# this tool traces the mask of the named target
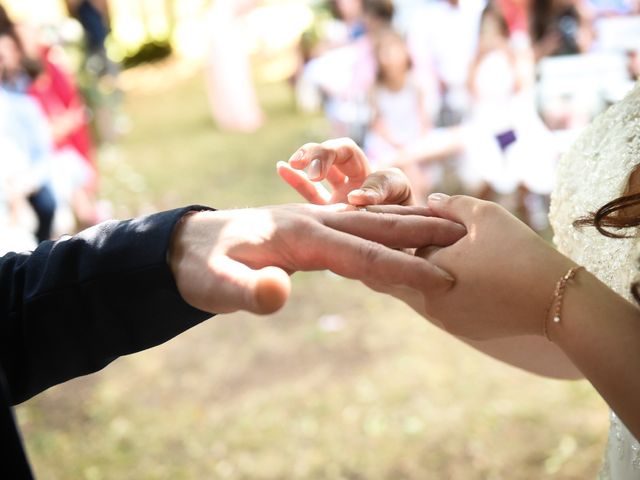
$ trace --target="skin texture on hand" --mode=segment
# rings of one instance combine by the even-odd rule
[[[406,296],[406,292],[384,290],[402,299],[424,316],[458,337],[479,340],[521,335],[540,335],[555,284],[573,263],[558,253],[528,227],[496,204],[469,197],[449,197],[440,194],[431,196],[426,210],[431,214],[449,219],[465,226],[468,233],[457,242],[445,247],[432,245],[417,249],[415,255],[443,268],[456,278],[456,285],[441,295]],[[367,207],[368,211],[391,213],[402,207],[381,205]],[[370,286],[379,290],[374,281]]]
[[[225,313],[242,309],[261,314],[271,313],[282,307],[290,293],[289,275],[297,271],[328,270],[351,279],[381,282],[386,285],[433,294],[448,290],[453,285],[453,278],[446,272],[421,259],[398,250],[420,248],[426,245],[449,245],[459,240],[465,233],[464,227],[447,220],[425,216],[425,210],[417,207],[407,208],[401,212],[374,214],[341,204],[326,206],[296,205],[210,212],[198,212],[187,216],[176,228],[169,254],[169,263],[181,295],[191,306],[213,313]]]
[[[321,205],[346,202],[358,206],[384,204],[413,205],[413,198],[409,182],[406,176],[401,170],[394,168],[372,172],[364,152],[349,138],[330,139],[322,143],[309,143],[304,145],[293,154],[288,163],[278,161],[277,168],[279,176],[310,203]],[[333,189],[331,193],[320,182],[325,179]],[[307,173],[303,172],[306,167]]]
[[[456,278],[456,285],[445,295],[432,298],[427,307],[428,314],[440,320],[448,331],[458,336],[473,339],[486,339],[522,335],[543,335],[543,326],[556,282],[570,268],[575,265],[571,260],[563,256],[523,223],[499,205],[465,196],[449,197],[441,193],[429,197],[428,206],[433,214],[463,224],[468,232],[466,236],[450,247],[441,248],[434,246],[419,249],[416,254],[452,273]]]

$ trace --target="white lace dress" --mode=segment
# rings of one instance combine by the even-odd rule
[[[598,117],[584,132],[558,165],[557,184],[552,197],[550,219],[555,233],[554,240],[559,250],[587,269],[625,298],[631,300],[630,286],[639,274],[640,242],[639,238],[614,239],[603,236],[592,227],[576,228],[571,224],[577,219],[594,211],[623,193],[633,168],[640,163],[640,82],[627,97]],[[608,445],[600,478],[618,480],[640,479],[640,445],[612,411]]]

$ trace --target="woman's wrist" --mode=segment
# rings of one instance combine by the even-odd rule
[[[628,315],[637,315],[637,307],[618,295],[589,271],[582,269],[575,276],[567,286],[563,300],[562,308],[561,321],[555,322],[549,317],[548,330],[550,339],[568,353],[573,351],[577,353],[588,345],[595,346],[600,339],[605,340],[616,330],[616,318]]]
[[[538,273],[535,277],[535,284],[532,288],[532,293],[534,296],[535,307],[531,311],[533,318],[529,315],[530,323],[528,326],[529,331],[521,332],[524,334],[531,334],[550,338],[549,324],[553,319],[559,299],[557,290],[561,279],[573,268],[578,267],[574,262],[546,244],[545,251],[541,252],[538,258],[547,258],[547,261],[539,261],[539,268]]]
[[[576,276],[584,267],[577,265],[573,265],[557,282],[553,294],[549,302],[542,324],[542,331],[547,340],[552,341],[549,330],[552,326],[560,324],[562,320],[564,300],[567,291],[572,285]]]
[[[550,325],[550,336],[598,391],[609,405],[620,417],[635,436],[640,435],[640,417],[637,413],[637,406],[640,399],[640,381],[637,374],[637,366],[640,362],[640,312],[637,306],[617,294],[592,274],[582,270],[575,278],[573,285],[568,289],[564,300],[562,322]]]

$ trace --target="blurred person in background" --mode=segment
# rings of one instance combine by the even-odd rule
[[[407,39],[416,70],[421,82],[427,90],[429,95],[428,103],[434,124],[438,126],[448,126],[460,124],[468,112],[469,102],[466,85],[469,70],[476,48],[481,14],[486,2],[482,0],[438,0],[426,4],[416,12],[408,29]]]
[[[493,0],[493,3],[497,3],[497,6],[503,14],[511,36],[524,36],[527,40],[529,37],[529,17],[530,3],[535,0]]]
[[[54,190],[59,201],[70,207],[80,228],[91,226],[100,220],[95,201],[98,185],[98,170],[94,156],[94,149],[89,126],[89,118],[86,105],[71,75],[61,67],[61,62],[55,61],[57,51],[50,46],[40,44],[36,39],[37,31],[26,32],[22,37],[35,39],[31,45],[25,41],[26,51],[31,58],[36,58],[42,63],[42,69],[29,86],[28,93],[37,100],[48,119],[50,124],[54,143],[54,170],[53,174]]]
[[[522,80],[519,75],[515,53],[509,42],[510,34],[508,25],[501,10],[496,3],[490,3],[482,13],[477,51],[470,67],[468,82],[468,87],[471,98],[471,107],[469,128],[470,138],[467,147],[467,162],[462,171],[463,177],[467,177],[467,184],[471,186],[470,193],[480,198],[494,200],[498,191],[502,193],[511,193],[515,188],[510,170],[505,157],[505,151],[517,140],[514,122],[514,98],[521,88]]]
[[[320,56],[327,51],[349,44],[365,34],[365,27],[363,21],[363,0],[334,0],[329,3],[329,7],[315,12],[312,24],[303,34],[301,40],[301,45],[303,53],[303,60],[305,64],[312,59]]]
[[[53,140],[53,150],[51,154],[51,186],[58,206],[55,225],[59,233],[73,231],[76,227],[76,222],[80,227],[93,225],[99,221],[95,198],[97,187],[97,170],[93,157],[93,147],[88,125],[88,119],[86,106],[70,74],[65,71],[56,60],[56,55],[59,51],[41,43],[38,31],[26,25],[12,26],[6,32],[17,32],[10,36],[16,44],[22,68],[12,75],[20,79],[20,86],[12,86],[18,92],[24,92],[35,98],[47,118]]]
[[[334,49],[348,45],[354,42],[365,34],[363,19],[363,0],[337,0],[329,3],[329,9],[323,5],[314,12],[312,24],[301,36],[300,45],[302,60],[294,81],[297,106],[303,111],[314,112],[321,110],[323,101],[323,94],[316,82],[314,70],[319,67],[308,67],[309,63]]]
[[[549,56],[570,55],[588,52],[594,40],[593,16],[585,0],[537,0],[530,3],[530,11],[531,37],[537,60]]]
[[[115,140],[120,133],[119,120],[123,116],[117,112],[122,99],[122,93],[116,85],[120,67],[107,56],[106,44],[110,31],[110,15],[109,2],[105,0],[65,0],[69,15],[81,24],[84,34],[85,52],[83,66],[83,73],[87,76],[84,86],[86,90],[86,96],[92,110],[98,141],[107,143]]]
[[[611,67],[600,62],[601,59],[586,56],[595,46],[594,15],[586,0],[541,0],[530,3],[530,31],[535,60],[540,74],[538,80],[539,111],[545,123],[553,132],[561,150],[567,149],[579,131],[585,127],[597,112],[604,108],[601,91],[607,88],[599,81],[600,76],[606,78]],[[588,70],[588,81],[583,84],[575,84],[579,76],[572,77],[572,71]],[[593,70],[589,71],[589,65],[593,66]]]
[[[588,0],[588,5],[594,12],[597,17],[606,17],[624,15],[640,14],[640,1],[636,0]]]
[[[327,51],[319,57],[311,60],[305,67],[296,87],[300,105],[314,107],[318,102],[314,100],[310,101],[305,100],[311,98],[321,99],[322,106],[336,136],[348,136],[354,139],[357,143],[362,144],[371,116],[367,93],[374,84],[376,70],[374,49],[378,36],[390,28],[394,13],[394,7],[391,0],[364,0],[362,21],[366,32],[347,45]]]
[[[10,251],[24,251],[33,249],[36,245],[36,239],[32,232],[33,230],[31,210],[27,198],[29,190],[30,176],[29,160],[27,156],[14,142],[11,138],[3,137],[6,133],[4,128],[0,125],[0,177],[0,232],[0,256]],[[4,114],[0,113],[0,122],[7,121]],[[0,97],[0,112],[3,110],[3,101]]]
[[[106,73],[109,69],[110,62],[107,56],[106,49],[106,42],[110,29],[110,18],[109,5],[107,0],[65,0],[69,14],[81,24],[85,34],[85,46],[88,59],[89,67],[96,72],[99,76]]]
[[[0,33],[0,127],[3,133],[0,137],[9,138],[18,149],[28,158],[29,166],[28,180],[23,187],[23,193],[33,208],[38,220],[36,231],[36,237],[39,242],[49,239],[52,234],[53,222],[56,209],[56,202],[51,186],[52,147],[50,129],[46,118],[36,101],[25,93],[15,89],[27,86],[28,78],[23,71],[21,62],[22,54],[18,37],[13,29]]]
[[[374,48],[377,72],[375,84],[370,93],[372,121],[364,140],[364,149],[375,168],[391,166],[400,152],[428,133],[431,126],[425,103],[425,93],[412,74],[412,63],[407,46],[403,38],[396,32],[389,30],[379,35]],[[402,167],[412,182],[415,192],[419,195],[428,193],[433,181],[428,171],[416,163],[408,163]]]
[[[546,227],[546,197],[550,194],[554,183],[555,162],[557,157],[552,136],[536,112],[533,93],[533,78],[527,78],[533,71],[533,57],[513,47],[510,30],[500,7],[500,2],[491,2],[483,11],[477,52],[470,70],[468,87],[472,100],[470,117],[465,126],[465,153],[460,172],[468,191],[476,197],[497,201],[507,196],[514,196],[516,213],[528,224],[540,230]]]
[[[629,76],[632,81],[636,81],[640,79],[640,48],[637,50],[629,51],[627,55],[628,57],[628,67]]]
[[[249,55],[249,47],[244,33],[243,16],[255,6],[254,0],[215,0],[208,13],[208,24],[210,33],[208,58],[206,66],[206,88],[213,117],[217,125],[222,129],[231,131],[252,132],[261,127],[264,121],[264,116],[258,100],[253,79]]]
[[[332,23],[335,26],[329,29],[335,32],[327,31],[325,37],[325,41],[331,42],[327,45],[331,48],[344,45],[358,39],[366,33],[366,28],[364,22],[363,0],[333,0],[329,3],[332,14],[336,21]]]

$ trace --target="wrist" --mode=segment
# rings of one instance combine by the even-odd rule
[[[537,270],[537,275],[533,276],[535,283],[530,291],[533,302],[529,312],[528,331],[521,333],[545,337],[549,335],[548,326],[555,312],[554,308],[557,304],[557,299],[556,290],[559,282],[567,273],[572,268],[577,266],[573,261],[553,249],[544,242],[546,251],[541,252],[534,256],[540,259],[546,257],[547,261],[540,261]]]
[[[197,218],[215,213],[215,210],[203,210],[193,209],[185,212],[176,223],[174,227],[166,255],[166,260],[175,279],[178,279],[178,271],[186,253],[189,242],[189,231],[194,221],[197,221]]]
[[[563,313],[564,299],[569,289],[573,287],[578,273],[585,269],[582,266],[576,265],[568,269],[567,271],[557,282],[542,323],[542,330],[548,341],[553,341],[550,335],[550,329],[560,324],[562,320]]]
[[[586,341],[597,343],[599,337],[602,341],[609,331],[603,320],[613,321],[617,315],[623,316],[627,309],[632,312],[637,312],[637,307],[625,300],[603,283],[593,274],[585,270],[581,270],[576,275],[564,295],[561,318],[561,322],[554,322],[550,318],[549,329],[549,337],[568,354]]]

